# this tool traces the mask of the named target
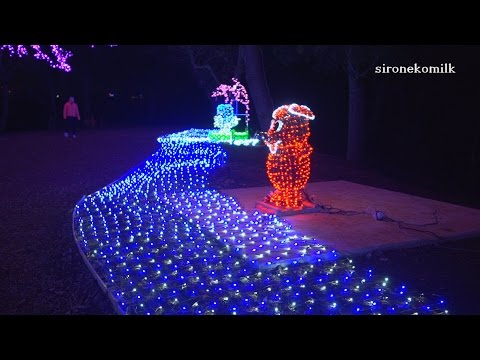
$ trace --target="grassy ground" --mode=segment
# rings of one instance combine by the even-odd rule
[[[174,129],[140,128],[83,131],[77,139],[64,139],[62,132],[37,132],[0,135],[0,197],[0,258],[0,314],[114,314],[107,296],[103,293],[84,263],[73,240],[71,218],[73,206],[84,195],[94,192],[127,172],[157,149],[155,138]],[[353,259],[361,266],[368,266],[414,288],[445,295],[453,313],[480,314],[480,291],[475,285],[480,272],[480,238],[422,247],[379,252]],[[411,181],[398,181],[330,156],[314,154],[311,181],[334,180],[340,179],[465,205],[478,206],[471,198],[445,190],[433,189],[426,180],[423,186]],[[265,156],[259,156],[258,149],[229,149],[229,164],[216,172],[212,179],[212,185],[218,189],[269,185],[264,169]]]

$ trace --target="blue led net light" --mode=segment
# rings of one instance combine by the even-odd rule
[[[390,286],[388,279],[373,276],[371,271],[358,271],[351,260],[338,257],[335,251],[322,246],[312,246],[312,238],[303,237],[296,233],[287,222],[273,215],[245,212],[233,198],[207,187],[207,175],[226,162],[226,153],[220,145],[208,142],[208,130],[193,129],[159,138],[159,149],[134,171],[95,193],[85,197],[76,205],[74,215],[74,232],[80,247],[114,298],[122,312],[128,314],[411,314],[447,313],[443,300],[428,300],[421,295],[413,296],[402,287]]]

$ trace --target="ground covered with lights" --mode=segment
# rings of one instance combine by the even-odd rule
[[[125,127],[127,128],[92,130],[82,129],[77,139],[65,139],[62,132],[38,131],[23,133],[0,134],[0,151],[10,156],[0,157],[0,190],[2,198],[0,207],[0,252],[3,256],[0,265],[0,314],[106,315],[115,313],[110,300],[86,265],[73,238],[72,227],[72,214],[75,204],[86,194],[92,194],[114,180],[119,179],[130,169],[135,169],[150,155],[158,150],[158,144],[155,140],[158,135],[179,132],[183,128],[147,127]],[[390,284],[406,285],[409,293],[439,294],[446,299],[449,314],[480,314],[480,290],[475,281],[480,275],[480,238],[472,238],[410,248],[392,249],[352,257],[358,273],[373,270],[373,276],[388,277]],[[356,166],[340,158],[314,151],[312,158],[311,182],[344,180],[406,193],[442,201],[480,208],[480,198],[463,186],[448,185],[448,180],[455,180],[448,173],[444,179],[437,176],[420,177],[418,173],[386,174],[384,165],[380,168]],[[226,165],[215,170],[209,175],[209,188],[219,190],[233,188],[266,186],[270,184],[265,171],[265,158],[269,151],[264,147],[260,157],[257,147],[225,147],[228,157]]]
[[[210,142],[206,131],[192,130],[163,136],[158,139],[159,149],[128,174],[98,191],[84,197],[77,203],[73,213],[73,226],[75,238],[88,263],[106,288],[118,312],[125,314],[373,314],[448,314],[444,297],[411,290],[406,284],[390,281],[388,275],[377,274],[374,268],[356,267],[355,262],[336,253],[334,249],[310,246],[308,237],[300,237],[286,220],[257,212],[246,213],[234,199],[223,194],[209,183],[212,172],[218,171],[229,162],[224,145]]]

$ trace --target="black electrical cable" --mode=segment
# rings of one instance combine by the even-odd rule
[[[435,221],[428,223],[416,224],[394,219],[388,216],[382,212],[376,211],[376,214],[380,213],[382,216],[375,216],[376,219],[380,221],[391,222],[396,223],[400,230],[410,230],[429,234],[440,240],[444,239],[432,231],[413,228],[416,227],[423,227],[427,226],[436,225],[439,223],[437,215],[436,216],[437,211],[435,210],[432,215],[434,217]],[[316,197],[309,194],[306,189],[303,189],[303,192],[307,200],[314,204],[316,207],[320,208],[322,213],[342,215],[349,216],[368,214],[368,211],[361,211],[345,210],[333,207],[330,205],[326,205],[319,202],[314,198]]]
[[[321,203],[316,200],[314,196],[310,195],[306,189],[303,189],[303,192],[307,200],[315,205],[315,207],[319,208],[321,213],[334,214],[349,216],[351,216],[365,214],[367,213],[364,211],[342,210],[344,209],[337,208],[330,205]]]
[[[383,213],[383,218],[380,220],[387,221],[397,223],[399,229],[404,230],[410,230],[429,234],[440,240],[444,239],[443,238],[432,231],[419,229],[414,228],[413,226],[420,227],[433,225],[437,225],[439,223],[436,214],[437,211],[435,210],[432,215],[436,221],[429,223],[417,224],[409,223],[391,218],[384,214]]]

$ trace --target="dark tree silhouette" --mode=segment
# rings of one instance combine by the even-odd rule
[[[0,132],[5,131],[7,126],[9,111],[9,81],[11,77],[13,66],[7,57],[14,58],[32,57],[40,61],[46,62],[50,67],[67,72],[71,72],[71,68],[67,61],[73,54],[69,51],[62,48],[58,45],[50,45],[48,50],[44,49],[41,45],[0,45],[0,76],[1,98]],[[52,108],[49,120],[49,128],[55,128],[56,110],[52,80],[49,76],[48,85]]]
[[[298,45],[296,46],[282,46],[276,47],[274,52],[279,60],[285,64],[296,63],[309,64],[316,72],[343,74],[347,79],[348,103],[348,136],[346,156],[349,161],[362,161],[366,159],[367,116],[366,110],[366,90],[365,79],[372,74],[375,66],[389,54],[391,47],[385,46],[343,45]]]
[[[69,73],[73,69],[68,62],[73,55],[72,51],[63,48],[58,45],[49,45],[45,46],[37,45],[0,45],[0,86],[1,90],[0,95],[1,99],[0,120],[0,132],[5,131],[7,125],[9,113],[9,82],[15,70],[21,63],[23,58],[35,59],[47,65],[51,68]],[[94,45],[84,46],[71,46],[72,50],[76,53],[80,52],[84,61],[80,69],[81,73],[82,89],[83,100],[81,113],[87,122],[92,120],[93,113],[92,108],[92,69],[93,65],[97,60],[94,53],[98,52]],[[46,92],[49,96],[50,110],[48,125],[49,130],[56,127],[57,112],[56,95],[54,90],[57,77],[54,73],[39,71],[46,77]],[[114,47],[117,45],[108,45],[108,47]]]
[[[269,129],[272,117],[273,107],[273,101],[269,91],[264,69],[263,58],[261,47],[258,45],[244,45],[244,57],[246,73],[246,77],[259,124],[262,131],[266,131]]]
[[[0,123],[0,132],[5,131],[7,124],[9,108],[9,86],[8,86],[11,74],[11,64],[7,64],[7,60],[4,55],[0,51],[0,86],[1,94],[0,92],[1,100]]]
[[[261,47],[258,45],[189,45],[185,46],[176,46],[172,48],[182,55],[189,63],[206,95],[210,98],[211,91],[222,83],[230,82],[232,77],[241,79],[244,72],[246,77],[247,90],[251,95],[254,110],[260,129],[264,131],[268,130],[273,109],[273,102],[269,92],[265,75]]]

